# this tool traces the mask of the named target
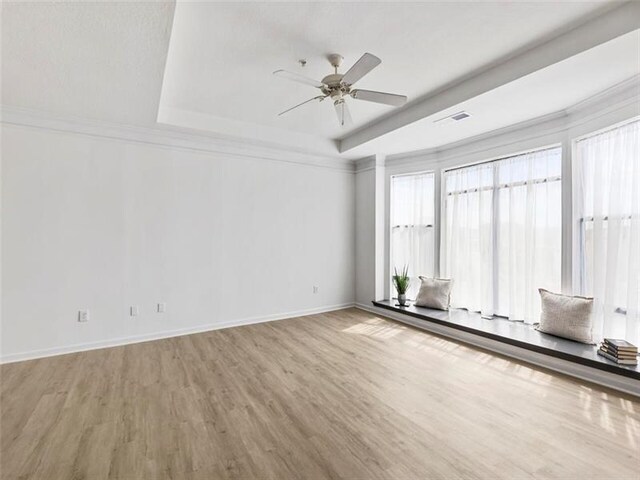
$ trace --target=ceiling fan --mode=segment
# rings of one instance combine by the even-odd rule
[[[346,101],[349,96],[355,99],[395,106],[400,106],[405,104],[407,100],[406,96],[369,90],[351,89],[354,84],[382,62],[379,58],[369,53],[365,53],[345,74],[338,73],[338,68],[342,65],[343,57],[338,54],[331,54],[327,57],[330,63],[334,68],[334,73],[326,76],[320,82],[298,74],[282,70],[274,71],[274,75],[318,88],[323,93],[290,108],[278,114],[280,116],[292,110],[315,100],[322,101],[330,97],[333,103],[341,126],[350,125],[352,121]]]

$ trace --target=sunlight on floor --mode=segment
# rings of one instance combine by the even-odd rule
[[[626,430],[626,435],[628,440],[630,444],[633,448],[638,448],[637,440],[640,436],[639,425],[638,421],[634,417],[628,420],[625,426]]]
[[[363,335],[376,338],[385,339],[391,338],[397,335],[403,331],[406,327],[397,326],[387,321],[376,318],[372,318],[360,323],[354,325],[342,330],[343,332],[348,333]]]
[[[601,408],[600,419],[600,426],[604,429],[613,434],[616,434],[616,432],[611,421],[609,409],[609,404],[603,403]]]
[[[579,401],[582,407],[583,412],[583,416],[590,422],[594,421],[593,420],[591,412],[591,407],[593,400],[593,395],[591,391],[587,392],[582,388],[579,393]]]
[[[640,421],[637,417],[636,408],[634,402],[624,398],[619,398],[616,403],[608,403],[613,398],[606,392],[599,392],[586,386],[582,386],[578,394],[578,399],[582,412],[583,417],[589,422],[596,422],[603,429],[615,436],[621,435],[626,436],[628,441],[634,448],[638,448],[638,440],[640,437]],[[624,431],[617,431],[613,421],[612,421],[611,409],[625,411],[624,418],[625,418]]]
[[[634,408],[634,403],[626,399],[620,397],[619,401],[621,406],[624,411],[634,414],[636,413],[635,406]]]
[[[437,337],[428,336],[423,339],[417,340],[413,337],[402,342],[413,350],[435,354],[439,357],[443,357],[453,353],[460,348],[465,348],[460,345]]]
[[[461,368],[478,372],[477,381],[484,384],[487,380],[484,374],[491,371],[523,380],[518,386],[526,396],[545,398],[556,395],[558,386],[564,383],[564,379],[553,375],[546,371],[464,344],[425,332],[415,332],[410,328],[376,317],[369,317],[360,322],[342,330],[342,332],[380,339],[389,339],[395,337],[405,346],[407,352],[425,353],[434,358],[447,358],[446,362],[449,366],[448,375],[455,377]],[[575,385],[574,411],[588,422],[596,424],[609,435],[626,437],[630,445],[637,449],[640,436],[640,421],[637,417],[637,405],[632,401],[621,398],[614,405],[609,403],[612,399],[608,393],[596,390],[587,385]],[[616,426],[612,419],[612,409],[625,412],[626,421],[624,428],[616,430]],[[402,337],[396,337],[403,332]]]

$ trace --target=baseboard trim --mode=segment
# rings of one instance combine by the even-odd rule
[[[604,371],[522,348],[434,323],[431,323],[378,307],[356,303],[356,308],[412,326],[420,329],[443,336],[532,364],[592,383],[626,393],[631,395],[640,397],[640,382],[630,378]]]
[[[73,353],[133,344],[164,339],[223,329],[288,319],[340,310],[355,307],[353,302],[283,313],[242,319],[172,330],[168,330],[152,333],[85,343],[24,352],[0,356],[0,364],[6,364]]]
[[[367,312],[378,314],[378,310],[382,310],[376,308],[369,304],[364,304],[357,302],[354,305],[354,307],[362,310],[369,311]]]

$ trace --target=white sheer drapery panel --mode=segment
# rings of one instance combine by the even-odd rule
[[[391,275],[394,268],[401,270],[406,264],[409,268],[409,274],[412,279],[411,286],[407,294],[408,298],[415,298],[419,287],[419,275],[434,276],[434,173],[420,173],[420,174],[396,176],[391,178]]]
[[[561,187],[561,149],[554,149],[531,153],[498,162],[499,178],[498,246],[499,250],[498,297],[497,314],[530,324],[539,322],[541,309],[538,289],[543,288],[555,292],[561,292],[561,240],[562,210]]]
[[[559,292],[561,280],[561,148],[553,148],[512,157],[505,159],[445,172],[445,218],[442,259],[444,275],[453,279],[452,306],[478,311],[487,316],[496,314],[531,323],[537,322],[540,314],[539,287]]]
[[[493,185],[493,167],[490,163],[451,171],[445,173],[445,220],[444,231],[445,241],[442,246],[444,261],[443,277],[453,279],[451,305],[457,308],[466,308],[473,311],[479,311],[487,315],[492,315],[494,310],[493,299],[493,286],[494,271],[492,264],[494,245],[494,231],[492,227],[493,209],[493,192],[485,187]]]
[[[577,239],[575,270],[576,289],[579,293],[594,297],[594,332],[597,337],[624,338],[635,344],[640,344],[640,119],[589,137],[576,142],[574,168],[574,217]]]

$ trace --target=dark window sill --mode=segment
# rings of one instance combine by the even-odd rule
[[[404,308],[395,306],[396,300],[372,301],[374,306],[410,316],[428,322],[434,323],[529,350],[623,376],[640,380],[640,365],[630,366],[619,365],[596,354],[597,346],[584,344],[542,333],[535,330],[533,326],[496,317],[490,319],[482,318],[480,314],[457,309],[443,311],[420,307],[409,306]]]

